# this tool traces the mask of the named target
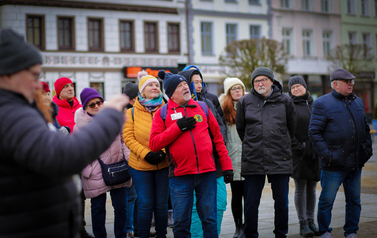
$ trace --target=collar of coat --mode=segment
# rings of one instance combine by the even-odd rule
[[[339,100],[343,101],[347,100],[347,101],[351,102],[356,99],[356,96],[352,93],[348,96],[347,97],[343,95],[342,94],[337,92],[333,89],[332,90],[331,94],[336,98]]]

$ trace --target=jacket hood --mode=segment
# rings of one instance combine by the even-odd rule
[[[52,110],[52,115],[54,119],[58,114],[59,110],[59,108],[56,103],[55,104],[52,100],[51,102],[51,106],[53,111]]]
[[[74,121],[75,121],[77,127],[80,129],[86,126],[92,119],[92,117],[87,114],[82,108],[79,108],[75,113]]]
[[[194,75],[198,74],[201,77],[203,86],[204,86],[204,84],[203,77],[199,70],[191,69],[193,70],[187,70],[179,72],[178,74],[186,78],[187,81],[189,85],[191,84],[192,80],[191,80],[193,76]]]

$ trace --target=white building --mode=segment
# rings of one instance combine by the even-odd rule
[[[157,69],[169,69],[173,71],[177,68],[178,64],[187,62],[187,56],[185,8],[185,2],[177,0],[165,1],[151,0],[147,1],[119,0],[102,1],[98,0],[64,1],[13,0],[0,2],[0,24],[1,28],[9,27],[21,34],[40,49],[43,59],[43,74],[41,80],[49,83],[52,90],[54,81],[62,76],[69,77],[75,84],[77,98],[84,87],[93,87],[98,89],[105,99],[116,93],[121,93],[124,84],[128,81],[135,81],[136,74],[140,69],[135,67],[139,67],[152,69],[151,74],[157,75]]]
[[[235,40],[266,37],[271,38],[270,26],[271,16],[268,4],[266,0],[189,0],[187,5],[188,19],[189,59],[188,64],[192,64],[198,66],[203,75],[205,81],[210,92],[217,94],[223,93],[223,87],[222,83],[226,76],[221,73],[222,69],[218,64],[218,60],[226,45]]]

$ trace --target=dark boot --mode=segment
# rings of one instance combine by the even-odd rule
[[[314,232],[309,228],[308,223],[305,219],[304,221],[300,221],[300,235],[304,237],[310,237],[314,236]]]
[[[308,219],[307,222],[308,220],[308,225],[311,231],[313,231],[315,236],[320,236],[319,230],[317,226],[315,224],[313,219]]]
[[[244,236],[244,227],[242,223],[242,221],[237,221],[236,224],[236,230],[234,235],[233,238],[242,238],[240,237]]]

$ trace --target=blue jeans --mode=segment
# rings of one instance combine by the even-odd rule
[[[224,181],[224,177],[222,176],[216,179],[217,183],[217,223],[218,235],[220,235],[221,231],[221,227],[223,218],[223,214],[226,209],[227,203],[227,196],[226,185]],[[192,213],[192,217],[191,226],[190,230],[192,238],[202,238],[203,236],[203,231],[202,226],[196,206],[196,196],[194,191],[194,199]]]
[[[128,196],[127,203],[127,222],[126,228],[127,226],[127,232],[135,230],[134,229],[134,214],[135,204],[137,197],[136,190],[134,184],[134,182],[131,187],[127,187],[127,198]]]
[[[361,177],[362,169],[354,171],[329,171],[321,170],[321,183],[322,189],[318,205],[318,217],[317,217],[319,228],[321,234],[327,231],[331,232],[332,228],[329,227],[331,221],[333,205],[340,185],[343,183],[346,203],[346,213],[345,224],[343,227],[345,236],[352,233],[357,233],[361,210],[361,202],[360,198],[361,190]]]
[[[114,189],[110,190],[112,205],[114,208],[114,214],[115,218],[114,223],[114,229],[115,237],[126,237],[126,230],[127,208],[127,187],[122,187],[124,188]],[[94,234],[96,238],[103,238],[107,237],[107,234],[105,226],[106,210],[106,200],[107,196],[105,192],[97,197],[91,198],[91,213],[93,234]]]
[[[152,217],[152,212],[154,212],[155,220],[156,237],[166,237],[167,233],[168,207],[169,185],[168,168],[164,168],[159,170],[147,171],[142,171],[136,170],[130,167],[130,174],[134,182],[137,194],[137,219],[139,238],[145,238],[149,237]]]
[[[191,237],[190,231],[191,219],[193,204],[193,192],[195,191],[197,200],[196,205],[199,216],[202,222],[203,230],[203,234],[205,238],[218,237],[217,226],[217,187],[216,172],[209,172],[201,174],[180,176],[170,178],[170,183],[171,199],[173,207],[174,226],[173,229],[174,237],[181,238]]]
[[[263,188],[265,184],[265,175],[251,175],[249,176],[245,176],[245,186],[244,188],[245,204],[244,214],[245,218],[245,234],[247,238],[253,237],[258,238],[258,214],[260,201]],[[288,210],[289,212],[288,203],[289,179],[289,175],[267,175],[269,183],[271,183],[272,195],[275,203],[274,204],[275,211],[274,224],[275,228],[273,232],[275,233],[275,237],[285,237],[288,232]]]

